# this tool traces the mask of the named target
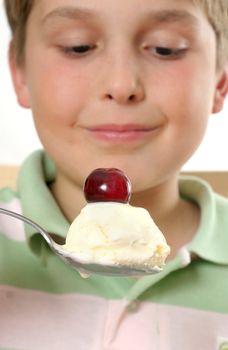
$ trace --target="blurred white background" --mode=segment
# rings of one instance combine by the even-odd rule
[[[3,9],[3,0],[0,0],[0,164],[20,164],[23,160],[31,151],[41,147],[34,128],[30,111],[20,108],[17,103],[12,86],[11,79],[9,73],[7,61],[7,49],[10,36]],[[226,152],[228,149],[228,99],[222,113],[210,117],[208,129],[203,142],[197,152],[188,162],[183,169],[189,171],[224,170],[228,170],[228,158]]]

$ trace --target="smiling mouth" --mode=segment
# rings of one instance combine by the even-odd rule
[[[138,125],[132,124],[124,125],[108,124],[110,125],[94,126],[96,127],[87,128],[87,130],[91,135],[97,139],[105,142],[110,143],[116,144],[137,142],[142,141],[146,138],[149,137],[158,130],[159,126],[153,126],[155,127],[149,126]]]

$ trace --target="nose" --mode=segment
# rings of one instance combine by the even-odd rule
[[[129,59],[128,55],[123,55],[116,57],[118,58],[113,57],[111,61],[108,60],[106,64],[104,89],[105,89],[103,96],[106,100],[110,100],[114,101],[119,104],[129,104],[138,103],[144,100],[145,96],[145,91],[142,77],[140,75],[140,70],[136,63]]]

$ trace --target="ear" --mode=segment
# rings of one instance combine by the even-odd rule
[[[12,43],[11,43],[9,51],[9,63],[11,75],[18,102],[22,107],[26,108],[30,108],[29,96],[29,92],[26,81],[26,73],[25,64],[19,64],[17,61],[14,48]]]
[[[227,96],[228,90],[228,65],[225,70],[219,75],[219,78],[216,86],[214,100],[213,106],[212,113],[216,113],[220,112],[223,108],[226,96]]]

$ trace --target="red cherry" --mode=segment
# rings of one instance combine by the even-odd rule
[[[126,175],[120,170],[115,168],[98,168],[91,172],[87,178],[84,185],[84,192],[87,202],[97,202],[112,201],[117,202],[128,203],[130,198],[131,192],[131,185],[130,181]]]

